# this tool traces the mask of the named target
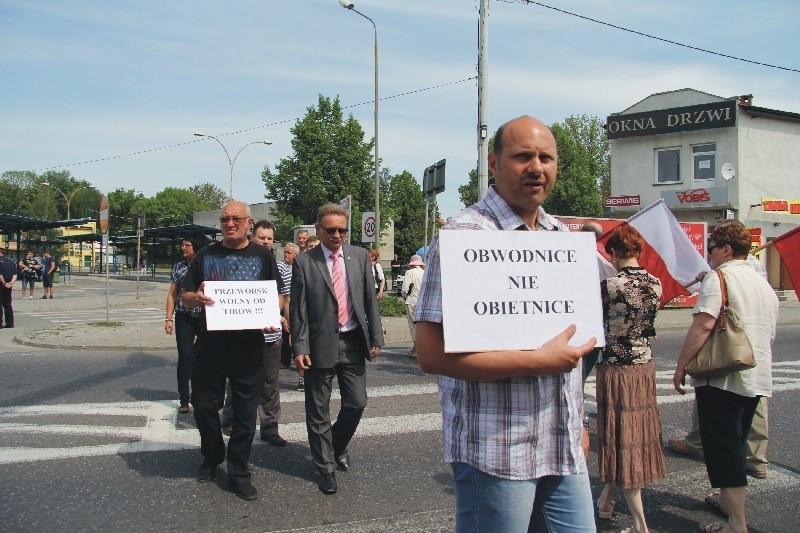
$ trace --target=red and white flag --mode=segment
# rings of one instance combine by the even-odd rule
[[[771,242],[779,253],[791,280],[798,298],[800,298],[800,226],[778,237]]]
[[[687,236],[677,220],[662,200],[657,201],[630,217],[626,222],[637,230],[644,239],[642,256],[639,261],[640,265],[660,280],[662,287],[661,307],[678,296],[691,294],[684,286],[696,278],[699,273],[710,270],[708,265]],[[604,245],[610,232],[600,238]]]

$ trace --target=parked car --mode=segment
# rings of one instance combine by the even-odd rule
[[[400,267],[400,271],[398,275],[396,275],[392,282],[391,290],[399,295],[401,292],[405,274],[408,268],[407,264]]]

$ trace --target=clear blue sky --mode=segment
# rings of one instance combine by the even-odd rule
[[[271,139],[273,146],[249,146],[236,163],[234,195],[253,204],[265,199],[259,172],[291,154],[290,128],[317,100],[317,95],[338,96],[372,137],[373,82],[372,25],[332,0],[154,1],[0,0],[0,171],[66,169],[105,192],[124,186],[151,195],[169,185],[185,187],[209,180],[227,191],[229,168],[222,149],[211,140],[195,142],[194,130],[219,136],[232,154],[249,141]],[[622,110],[653,93],[689,87],[724,97],[752,93],[756,105],[800,113],[800,74],[731,60],[651,40],[518,0],[492,1],[490,5],[489,122],[492,133],[505,120],[527,113],[553,123],[573,114],[607,115]],[[393,172],[408,170],[420,180],[425,166],[447,158],[447,191],[438,197],[443,215],[454,215],[461,207],[456,190],[476,163],[477,82],[469,79],[477,74],[478,0],[360,0],[355,5],[378,25],[380,57],[380,148],[383,165]],[[691,0],[549,0],[552,6],[694,46],[798,70],[800,1]]]

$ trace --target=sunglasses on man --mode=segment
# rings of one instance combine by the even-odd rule
[[[346,228],[330,227],[328,228],[321,228],[329,235],[333,235],[338,232],[341,235],[346,235],[350,229]]]

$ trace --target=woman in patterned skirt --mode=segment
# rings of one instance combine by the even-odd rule
[[[656,401],[655,372],[649,340],[655,336],[654,322],[660,301],[662,290],[659,280],[640,267],[638,261],[642,251],[642,237],[634,227],[624,224],[615,229],[604,246],[619,274],[601,282],[606,344],[597,366],[597,402],[599,453],[599,476],[605,486],[597,502],[599,517],[609,519],[613,516],[613,493],[616,486],[621,487],[635,525],[625,531],[648,532],[641,497],[641,488],[665,477],[665,468],[659,411]]]

